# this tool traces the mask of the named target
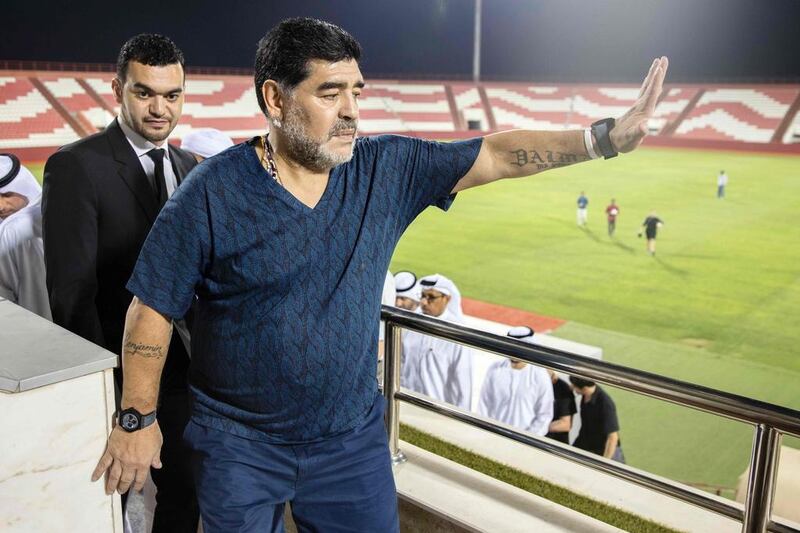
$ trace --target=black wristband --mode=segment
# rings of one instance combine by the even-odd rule
[[[619,154],[614,148],[610,138],[610,132],[615,126],[615,118],[607,118],[596,122],[591,125],[592,132],[597,142],[601,155],[606,159],[615,157]]]

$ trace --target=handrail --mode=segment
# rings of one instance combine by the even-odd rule
[[[528,445],[731,518],[742,521],[744,533],[800,531],[787,525],[770,520],[776,478],[781,433],[800,436],[800,412],[784,407],[643,371],[585,357],[560,350],[533,345],[513,339],[388,306],[382,306],[381,317],[386,323],[386,351],[384,377],[384,391],[388,404],[386,420],[393,463],[403,462],[404,458],[398,446],[399,401],[404,401]],[[440,338],[505,357],[510,357],[572,375],[578,375],[619,388],[753,425],[755,429],[745,506],[716,499],[696,489],[619,463],[612,462],[555,442],[528,434],[400,388],[399,384],[400,364],[401,328]]]

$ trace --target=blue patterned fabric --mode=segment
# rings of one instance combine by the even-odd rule
[[[351,162],[332,169],[326,190],[315,208],[306,207],[274,180],[261,165],[251,142],[239,144],[197,166],[165,205],[145,243],[127,288],[151,308],[171,317],[183,317],[197,295],[197,312],[193,327],[190,384],[194,399],[193,418],[199,424],[251,438],[286,444],[313,442],[346,432],[363,422],[376,394],[376,356],[381,293],[385,274],[395,247],[403,231],[426,206],[435,205],[447,210],[452,200],[449,192],[475,161],[482,139],[442,144],[394,135],[358,139]]]

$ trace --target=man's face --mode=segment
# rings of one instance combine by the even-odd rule
[[[334,62],[311,60],[308,64],[310,75],[285,97],[282,124],[278,131],[290,158],[308,168],[318,171],[328,170],[351,159],[358,127],[358,100],[364,84],[357,62],[353,60]]]
[[[407,310],[412,311],[416,310],[419,306],[419,302],[409,297],[401,296],[397,296],[396,299],[395,306]]]
[[[135,131],[150,142],[159,145],[166,139],[175,127],[181,115],[184,98],[184,74],[182,66],[178,63],[162,66],[148,66],[132,60],[128,65],[125,80],[113,79],[112,84],[116,101],[121,105],[120,113],[124,121]]]
[[[430,316],[439,316],[444,313],[450,300],[450,296],[432,289],[422,291],[421,304],[423,313]]]
[[[5,193],[0,193],[0,219],[4,219],[20,210],[29,204],[28,197],[15,192],[7,192]]]

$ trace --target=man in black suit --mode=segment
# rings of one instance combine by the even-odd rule
[[[54,322],[73,332],[117,354],[121,354],[125,316],[132,297],[125,287],[149,230],[168,197],[197,162],[190,154],[166,143],[180,116],[184,97],[184,61],[182,53],[170,39],[159,35],[141,34],[126,42],[119,53],[116,77],[111,84],[121,113],[104,131],[63,147],[48,159],[45,167],[42,211],[47,285]],[[161,383],[157,413],[125,413],[131,399],[119,398],[121,413],[118,423],[126,427],[126,420],[140,422],[136,428],[131,425],[125,429],[147,431],[159,425],[164,439],[161,458],[153,461],[151,473],[158,490],[153,532],[196,532],[198,511],[187,454],[182,445],[182,433],[188,417],[187,369],[189,362],[186,345],[174,334]],[[146,479],[136,479],[119,491],[124,494],[131,484],[140,491]],[[116,373],[119,386],[122,372]]]

